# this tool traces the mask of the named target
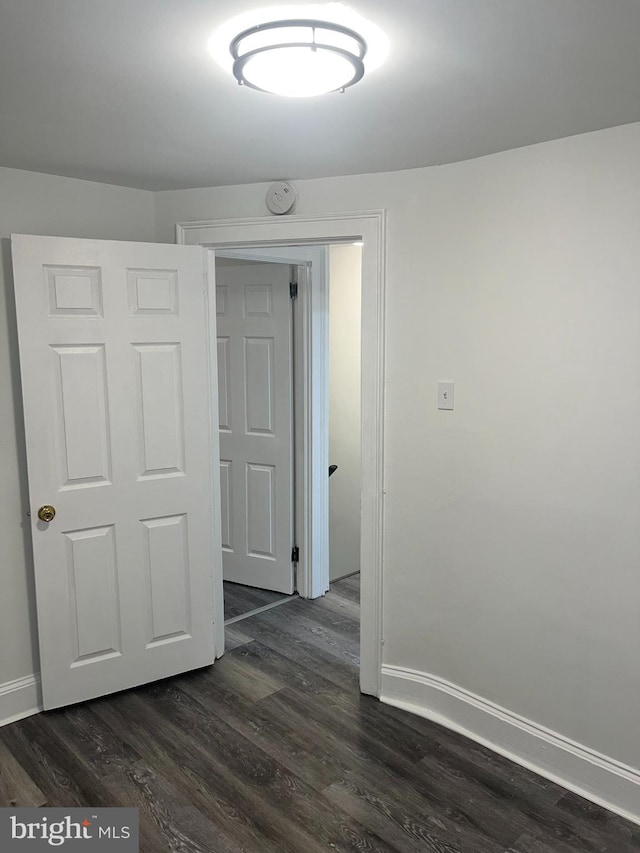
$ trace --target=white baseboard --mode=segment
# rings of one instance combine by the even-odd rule
[[[382,686],[381,701],[424,717],[458,732],[591,801],[640,825],[640,771],[592,750],[438,677],[410,669],[385,665],[382,669]]]
[[[33,675],[0,684],[0,727],[37,713],[42,710],[40,692],[40,680],[38,675]]]

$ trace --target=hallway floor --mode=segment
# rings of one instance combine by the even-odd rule
[[[24,775],[24,790],[56,806],[139,806],[142,853],[314,853],[318,851],[375,851],[379,853],[625,853],[640,851],[640,829],[452,732],[358,694],[358,577],[336,582],[326,598],[313,602],[297,599],[230,626],[227,653],[214,667],[60,711],[35,716],[0,729],[0,792],[9,790],[2,781],[3,749]]]
[[[290,600],[292,596],[281,593],[264,590],[235,583],[224,581],[223,585],[224,593],[224,615],[225,623],[231,620],[235,620],[254,610],[275,604],[277,602]]]

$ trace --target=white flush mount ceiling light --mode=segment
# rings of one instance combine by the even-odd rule
[[[217,60],[232,72],[239,84],[261,91],[288,97],[311,97],[346,89],[358,82],[364,75],[382,62],[387,51],[386,40],[380,30],[339,2],[323,5],[291,6],[263,10],[238,16],[219,29],[210,42],[210,50]]]
[[[342,91],[358,82],[364,75],[365,69],[363,61],[367,51],[366,42],[357,32],[337,24],[317,20],[289,19],[258,25],[242,32],[231,41],[230,50],[234,60],[233,73],[240,84],[263,91],[290,97],[310,97],[335,91]]]

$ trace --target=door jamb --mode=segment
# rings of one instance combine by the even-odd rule
[[[382,617],[384,486],[384,310],[385,284],[385,210],[352,213],[183,222],[176,225],[176,239],[179,244],[203,245],[213,249],[287,245],[312,245],[362,241],[362,428],[361,515],[361,615],[360,630],[361,648],[360,689],[364,693],[380,696],[383,634]],[[224,629],[218,624],[215,636],[220,637]],[[221,573],[221,562],[217,570]]]
[[[212,454],[212,485],[213,493],[212,520],[215,533],[214,540],[220,547],[220,551],[214,553],[214,563],[212,570],[214,589],[223,593],[214,597],[214,629],[215,657],[219,658],[224,654],[225,644],[223,578],[222,554],[221,497],[220,470],[219,411],[218,375],[216,367],[217,363],[217,338],[212,332],[216,327],[215,270],[215,252],[204,250],[203,264],[205,269],[205,300],[207,315],[206,331],[209,355],[210,427]]]

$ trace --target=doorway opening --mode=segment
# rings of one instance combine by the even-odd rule
[[[382,657],[382,603],[384,492],[384,314],[386,223],[385,210],[346,213],[182,222],[176,224],[176,239],[179,244],[204,246],[209,249],[209,264],[213,280],[215,251],[259,247],[293,246],[310,248],[336,243],[362,242],[361,333],[361,441],[360,658],[359,682],[361,693],[379,696],[381,689]],[[328,488],[328,459],[320,459],[313,441],[313,415],[317,401],[312,396],[310,400],[311,417],[305,424],[305,438],[312,450],[308,473],[311,491]],[[215,588],[221,591],[215,606],[216,651],[219,656],[224,651],[224,620],[222,594],[222,564],[213,566]],[[315,323],[318,317],[311,310],[311,347],[317,344]],[[306,511],[302,523],[309,524],[313,533],[314,516]],[[217,400],[217,376],[211,376],[212,398]],[[213,328],[215,294],[210,294],[209,307]],[[325,545],[312,536],[310,546],[312,552]],[[212,472],[216,485],[219,478],[218,465]],[[217,438],[217,421],[212,426],[213,440]]]
[[[220,440],[220,508],[222,535],[224,592],[224,620],[227,627],[302,596],[311,600],[325,594],[331,583],[350,576],[353,580],[342,585],[353,595],[358,593],[360,562],[361,433],[360,404],[361,292],[362,250],[360,242],[314,247],[260,247],[215,252],[219,436]],[[316,528],[316,538],[325,539],[327,548],[317,550],[325,559],[312,561],[305,584],[298,584],[299,550],[308,554],[307,529],[300,522],[305,510],[302,493],[306,486],[302,473],[309,465],[304,438],[304,400],[315,381],[315,393],[327,402],[314,438],[316,452],[329,459],[326,488],[318,496],[327,506],[313,506],[325,529]],[[315,318],[324,338],[313,359],[305,359],[303,301],[310,305],[313,287],[316,291]]]

